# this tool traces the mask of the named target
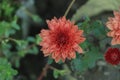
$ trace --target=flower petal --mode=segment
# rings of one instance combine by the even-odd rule
[[[72,52],[69,54],[70,58],[74,58],[72,59],[76,58],[76,53],[74,52]]]
[[[58,63],[60,61],[61,57],[62,56],[59,56],[55,58],[55,62]]]
[[[79,53],[83,53],[83,50],[77,43],[74,47],[75,51],[77,51]]]
[[[113,38],[111,42],[112,45],[116,45],[117,44],[115,39]]]
[[[115,36],[115,31],[111,31],[107,33],[108,36],[113,37]]]

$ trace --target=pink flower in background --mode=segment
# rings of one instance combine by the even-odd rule
[[[75,24],[70,21],[65,19],[67,18],[63,17],[62,18],[58,18],[60,19],[55,18],[51,20],[47,20],[47,25],[48,23],[49,30],[41,30],[40,36],[42,39],[42,43],[41,41],[40,46],[42,46],[42,49],[41,49],[43,52],[44,56],[49,56],[51,55],[53,59],[55,59],[56,62],[59,62],[59,60],[62,60],[64,63],[65,59],[71,59],[76,57],[76,50],[79,53],[83,53],[83,51],[81,47],[78,45],[83,42],[84,42],[85,38],[83,36],[83,30],[79,30],[77,25],[73,25]]]
[[[105,56],[104,56],[106,61],[111,64],[114,65],[118,65],[120,62],[120,50],[117,48],[109,48],[105,54]]]
[[[110,30],[107,35],[113,38],[111,42],[112,45],[120,44],[120,12],[114,12],[114,16],[116,17],[110,17],[108,23],[107,21],[106,25],[109,29]]]

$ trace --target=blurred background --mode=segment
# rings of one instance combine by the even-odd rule
[[[54,16],[58,18],[63,16],[65,12],[72,0],[0,0],[0,42],[0,57],[6,57],[7,61],[11,63],[12,67],[12,68],[16,69],[18,73],[14,78],[13,80],[115,80],[120,80],[120,67],[108,65],[104,60],[102,56],[102,58],[98,58],[94,60],[94,64],[91,69],[89,66],[84,68],[86,69],[85,70],[77,71],[82,67],[77,67],[77,70],[72,68],[71,65],[74,67],[74,66],[79,65],[80,61],[77,62],[78,64],[73,63],[73,65],[68,61],[65,62],[67,63],[58,63],[58,64],[54,62],[49,62],[51,65],[59,70],[66,70],[66,73],[62,73],[56,72],[50,69],[47,70],[46,76],[44,76],[40,79],[39,78],[48,61],[52,61],[47,57],[44,57],[42,52],[40,50],[39,41],[39,36],[35,35],[39,34],[41,29],[48,29],[46,22],[47,19],[51,20]],[[113,16],[113,10],[119,10],[120,4],[120,0],[102,0],[104,1],[98,0],[76,0],[72,7],[71,8],[66,18],[76,22],[76,24],[80,24],[79,25],[83,22],[87,20],[90,24],[94,21],[100,20],[100,26],[105,26],[105,24],[108,19],[108,17]],[[110,45],[110,39],[108,39],[104,41],[100,44],[105,44],[102,47],[101,52],[105,52],[105,49],[109,47]],[[97,46],[98,45],[96,41],[100,41],[94,37],[94,42]],[[99,21],[96,21],[98,22],[94,24],[98,27],[99,25]],[[1,26],[5,26],[5,25],[9,27],[9,30],[8,28],[4,29],[5,28]],[[12,28],[11,28],[7,25],[12,25]],[[27,48],[24,52],[20,52],[23,50]],[[105,53],[101,53],[102,55]],[[4,80],[8,80],[10,79],[6,79]],[[90,54],[93,55],[94,57],[94,54]],[[89,61],[88,63],[85,64],[89,64]],[[66,74],[64,75],[61,74]]]

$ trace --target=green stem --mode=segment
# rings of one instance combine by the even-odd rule
[[[76,0],[72,0],[72,1],[68,7],[64,15],[64,16],[68,16],[67,15],[75,1]]]

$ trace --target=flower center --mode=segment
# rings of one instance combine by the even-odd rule
[[[117,60],[118,56],[116,53],[113,53],[111,57],[112,59],[113,60]]]
[[[68,35],[63,33],[62,33],[58,35],[57,40],[57,44],[62,47],[64,45],[68,43]]]

